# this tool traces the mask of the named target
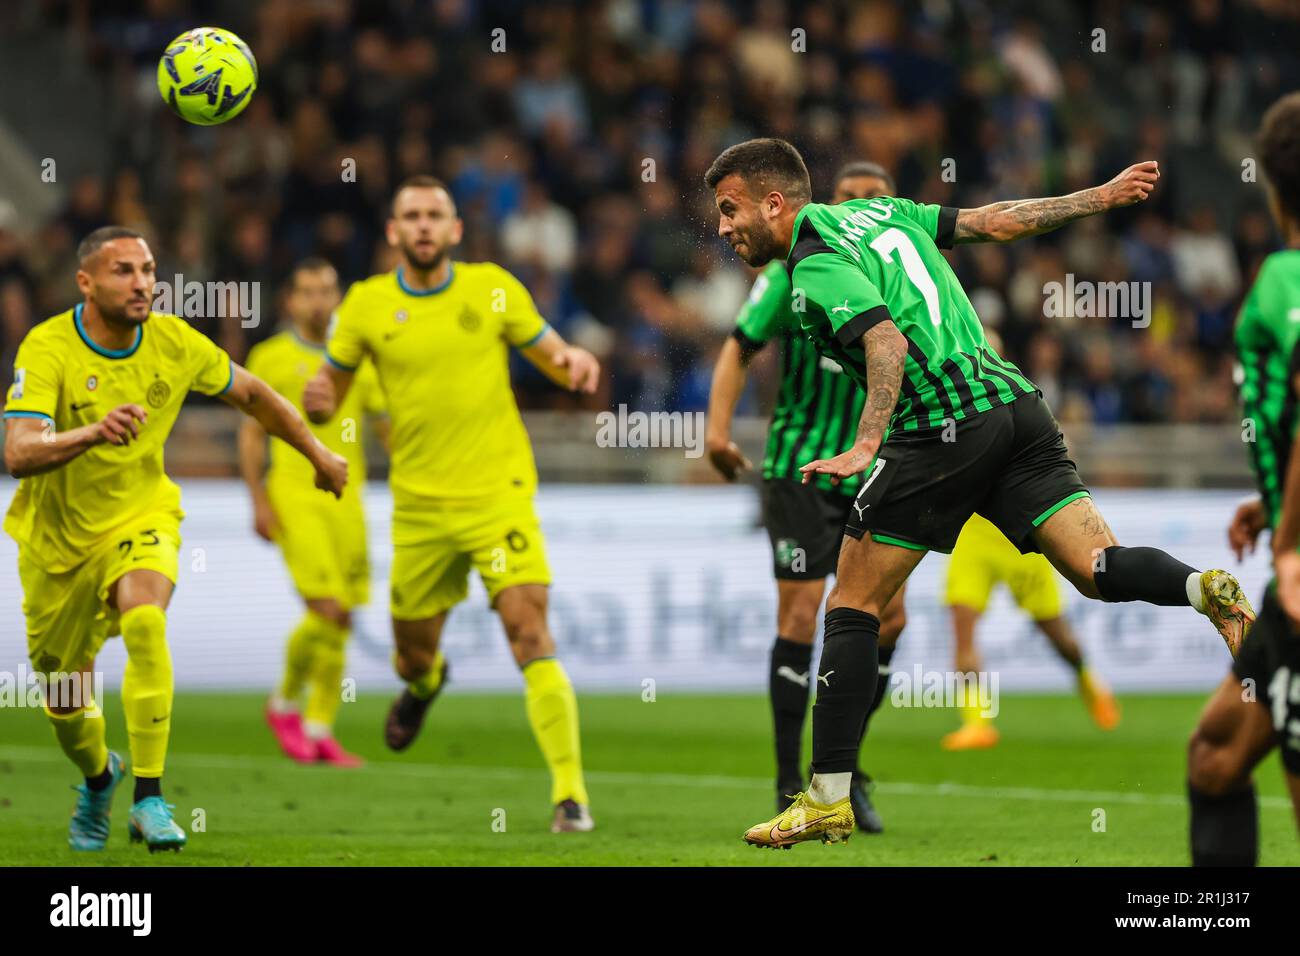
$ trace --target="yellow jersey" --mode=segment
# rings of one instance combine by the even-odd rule
[[[323,445],[348,460],[349,478],[344,494],[359,494],[365,482],[366,470],[362,423],[363,415],[383,414],[385,404],[373,366],[367,361],[359,368],[352,387],[336,414],[329,422],[319,425],[308,422],[310,430]],[[275,335],[254,347],[248,357],[246,368],[291,401],[305,419],[302,398],[306,384],[316,374],[325,357],[325,346],[311,344],[290,330]],[[321,494],[314,486],[315,472],[311,463],[283,440],[272,437],[270,441],[270,464],[266,478],[267,484],[288,491],[300,489],[315,495]]]
[[[122,350],[106,350],[88,337],[81,323],[82,303],[37,325],[23,339],[16,356],[14,381],[8,392],[4,418],[41,418],[60,433],[99,421],[114,408],[131,402],[145,408],[148,421],[138,424],[139,436],[128,445],[98,444],[60,467],[22,479],[6,516],[3,528],[18,542],[25,555],[45,571],[59,573],[77,567],[103,538],[134,518],[152,511],[175,512],[181,518],[180,490],[164,473],[164,445],[189,390],[218,396],[233,383],[233,362],[223,350],[178,316],[151,312],[138,329],[134,345]]]
[[[435,289],[415,292],[404,284],[401,269],[354,283],[339,306],[326,358],[340,369],[355,371],[367,357],[373,362],[388,403],[390,422],[390,483],[396,510],[419,507],[421,503],[485,499],[513,492],[530,495],[536,488],[536,471],[528,438],[510,386],[507,347],[527,347],[541,338],[548,328],[522,283],[497,264],[454,262],[447,282]]]

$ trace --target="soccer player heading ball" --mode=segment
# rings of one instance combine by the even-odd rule
[[[718,156],[704,177],[720,213],[719,233],[750,266],[784,258],[804,330],[822,354],[837,362],[868,395],[854,445],[841,454],[802,465],[806,480],[866,475],[853,503],[825,616],[824,643],[813,713],[813,780],[790,808],[744,834],[750,844],[781,848],[812,839],[838,843],[853,833],[849,793],[862,725],[875,693],[880,615],[928,550],[950,552],[964,523],[974,512],[984,515],[1024,553],[1041,551],[1086,598],[1191,606],[1208,616],[1234,655],[1255,616],[1234,576],[1220,570],[1200,572],[1155,548],[1119,546],[1069,460],[1058,425],[1032,382],[988,346],[980,321],[939,248],[958,242],[1006,241],[1045,232],[1072,220],[1146,199],[1160,174],[1152,161],[1130,167],[1106,184],[1064,197],[1006,202],[966,211],[885,197],[829,205],[812,203],[808,171],[796,148],[779,139],[755,139],[733,146]]]
[[[340,496],[347,481],[347,462],[317,441],[292,405],[181,318],[151,311],[156,262],[144,238],[130,229],[108,226],[89,234],[79,246],[76,280],[84,301],[34,327],[21,342],[6,405],[5,468],[21,480],[3,527],[17,541],[29,656],[35,672],[48,676],[47,712],[60,746],[84,776],[68,837],[74,850],[100,850],[106,845],[113,792],[127,772],[121,757],[107,749],[103,716],[87,694],[96,657],[106,639],[121,634],[128,658],[121,689],[136,789],[128,827],[132,842],[144,841],[151,851],[182,848],[188,836],[173,820],[160,790],[173,712],[173,673],[166,633],[166,612],[177,578],[181,520],[180,489],[163,473],[164,445],[188,391],[214,395],[256,419],[262,428],[308,459],[316,487]]]

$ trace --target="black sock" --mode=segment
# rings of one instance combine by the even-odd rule
[[[1187,578],[1197,570],[1159,549],[1147,547],[1129,547],[1113,546],[1103,550],[1098,568],[1094,570],[1094,581],[1102,599],[1107,602],[1142,601],[1159,606],[1188,606],[1189,602],[1186,589]]]
[[[825,614],[823,649],[816,681],[817,694],[813,710],[813,772],[818,773],[852,772],[856,769],[858,748],[864,723],[874,698],[877,683],[879,620],[876,616],[851,608],[838,608]]]
[[[99,775],[92,777],[86,777],[85,782],[88,789],[93,792],[101,791],[107,788],[112,781],[112,775],[107,764],[105,768]]]
[[[865,741],[869,728],[870,719],[880,707],[887,692],[890,673],[889,667],[894,651],[894,646],[878,648],[877,682],[875,692],[870,706],[866,715],[863,720],[862,730],[859,739],[859,754]],[[854,772],[856,778],[868,781],[872,778],[859,766]]]
[[[800,780],[800,750],[811,682],[810,665],[812,650],[811,644],[801,644],[778,636],[773,644],[770,656],[769,691],[775,738],[778,781],[782,783]]]
[[[1190,840],[1193,866],[1256,866],[1258,852],[1258,811],[1254,786],[1252,782],[1243,789],[1219,796],[1211,795],[1197,789],[1189,783],[1188,790],[1191,810],[1190,819]]]
[[[161,778],[157,778],[135,777],[134,801],[137,803],[143,799],[153,796],[161,796]]]

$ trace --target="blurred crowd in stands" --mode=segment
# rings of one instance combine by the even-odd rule
[[[161,279],[260,281],[263,314],[256,328],[213,316],[198,323],[238,359],[276,327],[276,291],[296,259],[324,254],[348,282],[392,266],[382,227],[391,188],[406,175],[431,171],[450,183],[467,228],[457,259],[501,261],[527,284],[543,314],[565,335],[602,355],[609,374],[596,404],[689,410],[705,407],[711,365],[753,278],[716,236],[717,217],[701,176],[719,150],[751,135],[776,135],[792,140],[808,158],[817,198],[826,198],[838,164],[869,158],[895,171],[901,196],[959,206],[1070,191],[1103,182],[1133,161],[1156,158],[1163,178],[1148,203],[1017,244],[961,246],[950,258],[980,315],[1067,422],[1230,422],[1235,414],[1230,343],[1235,313],[1260,261],[1278,245],[1251,162],[1254,128],[1268,103],[1300,84],[1300,5],[1286,0],[1038,0],[1025,4],[972,0],[864,0],[800,4],[781,0],[610,0],[588,3],[353,0],[66,2],[41,3],[41,29],[65,34],[67,55],[81,58],[122,104],[103,150],[103,173],[68,184],[63,209],[47,223],[0,222],[0,378],[26,328],[76,302],[74,248],[84,233],[109,222],[138,227],[152,237]],[[152,84],[159,52],[182,29],[209,22],[240,32],[258,56],[262,83],[246,113],[222,128],[189,128],[169,113]],[[1151,283],[1147,317],[1048,317],[1044,289],[1072,280]],[[525,407],[572,407],[575,402],[523,368],[516,379]],[[768,354],[758,358],[748,411],[760,411],[776,365]]]

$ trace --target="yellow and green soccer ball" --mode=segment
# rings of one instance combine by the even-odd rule
[[[232,32],[216,27],[201,27],[184,32],[168,45],[158,65],[157,80],[161,96],[181,118],[191,123],[205,126],[221,124],[235,117],[246,108],[256,88],[258,78],[256,61],[248,45]]]

